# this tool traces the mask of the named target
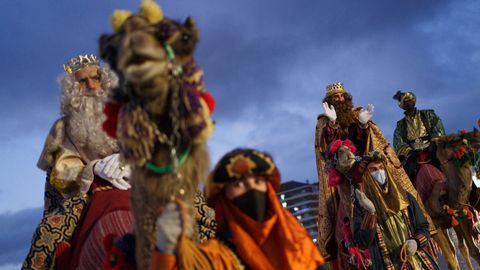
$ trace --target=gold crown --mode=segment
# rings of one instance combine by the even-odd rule
[[[99,62],[98,57],[92,54],[89,55],[87,54],[84,55],[80,55],[76,57],[72,58],[63,65],[64,69],[67,74],[72,74],[82,68],[88,66],[93,66],[91,65],[99,66]]]
[[[347,92],[342,83],[340,82],[335,82],[335,83],[328,85],[327,84],[326,91],[326,96],[330,96],[339,93],[345,93]]]

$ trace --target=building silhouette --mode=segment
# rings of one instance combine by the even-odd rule
[[[299,221],[309,233],[315,243],[317,242],[318,236],[317,222],[318,214],[318,197],[319,195],[318,182],[310,184],[307,179],[307,182],[289,181],[281,184],[279,192],[277,194],[283,206],[289,210]]]

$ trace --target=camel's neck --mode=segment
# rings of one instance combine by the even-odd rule
[[[447,178],[448,196],[449,206],[456,209],[462,205],[468,203],[469,195],[471,190],[472,184],[472,179],[471,166],[465,165],[458,167],[452,162],[454,161],[450,161],[442,165],[442,170]]]

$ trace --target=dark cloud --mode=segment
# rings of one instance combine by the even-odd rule
[[[250,3],[234,8],[237,14],[249,14],[247,18],[230,17],[223,15],[211,16],[203,33],[198,56],[206,71],[207,82],[219,100],[219,117],[233,117],[243,108],[251,106],[261,106],[269,103],[283,93],[292,90],[282,87],[281,80],[293,62],[302,62],[306,64],[295,68],[308,70],[314,63],[329,63],[340,60],[339,66],[351,66],[351,59],[333,59],[326,61],[325,56],[339,55],[346,50],[351,50],[365,42],[369,43],[372,58],[386,46],[390,45],[390,38],[396,39],[403,44],[406,40],[399,40],[398,35],[412,35],[414,25],[445,7],[439,4],[422,4],[407,2],[397,5],[380,1],[371,6],[366,6],[362,3],[353,3],[331,2],[327,4],[318,2],[302,5],[290,2],[262,1],[254,4]],[[353,74],[343,74],[343,78],[350,78]],[[371,55],[363,55],[362,63]]]
[[[199,61],[204,64],[207,81],[219,100],[219,115],[228,116],[250,103],[258,105],[276,96],[282,90],[278,82],[281,75],[278,70],[296,59],[317,58],[313,55],[305,54],[305,48],[313,47],[323,49],[353,43],[359,39],[378,39],[378,33],[384,31],[394,34],[403,33],[419,20],[430,17],[441,9],[444,4],[429,2],[404,1],[400,4],[388,1],[379,1],[371,5],[345,1],[325,2],[313,2],[301,5],[288,1],[254,1],[235,3],[217,0],[198,3],[189,0],[179,4],[164,3],[164,11],[174,17],[182,18],[191,14],[197,18],[202,31],[198,54]],[[55,113],[57,89],[55,77],[62,72],[60,64],[76,53],[96,51],[96,40],[100,33],[109,31],[109,17],[117,3],[108,2],[101,5],[90,3],[57,3],[52,1],[36,2],[16,1],[5,5],[6,16],[2,18],[1,32],[16,30],[14,35],[2,43],[5,65],[0,70],[7,80],[0,83],[0,91],[16,102],[7,103],[0,112],[9,112],[19,105],[38,107],[41,103],[51,114]],[[32,109],[19,112],[19,117],[35,115]],[[125,3],[122,8],[136,9],[136,2]],[[236,102],[229,102],[234,95]]]
[[[374,120],[390,139],[396,122],[403,116],[392,97],[397,90],[415,90],[419,108],[433,108],[443,120],[448,132],[472,127],[480,116],[478,112],[478,103],[480,91],[480,39],[478,35],[480,8],[478,1],[394,1],[314,1],[304,2],[280,0],[244,1],[209,0],[205,1],[185,1],[163,1],[163,10],[171,17],[182,20],[188,15],[194,16],[201,30],[200,42],[197,51],[196,58],[205,71],[206,84],[217,99],[217,109],[214,115],[218,125],[210,144],[214,161],[227,151],[237,146],[252,146],[271,152],[279,165],[285,180],[317,180],[313,144],[314,127],[326,85],[338,80],[343,82],[352,94],[356,105],[375,104]],[[0,152],[15,137],[19,154],[29,151],[31,143],[26,142],[23,149],[18,139],[42,141],[39,137],[44,136],[58,114],[58,89],[56,78],[62,71],[61,64],[70,57],[79,53],[97,51],[96,39],[101,33],[110,31],[109,17],[114,8],[136,9],[139,1],[129,1],[118,6],[118,1],[95,1],[61,2],[52,0],[38,1],[6,1],[2,6],[3,14],[0,20],[0,33],[9,33],[1,42],[0,89],[3,103],[0,107]],[[14,244],[9,237],[6,242],[0,241],[0,258],[7,258],[3,251]],[[8,179],[17,179],[20,174],[10,170],[10,166],[0,165],[3,171],[9,171]],[[36,154],[22,162],[34,167]],[[29,238],[37,221],[31,218]],[[7,216],[2,214],[0,224],[6,224]],[[23,241],[23,251],[29,242]],[[7,155],[0,154],[3,159],[8,159]]]
[[[23,261],[28,251],[33,233],[41,217],[42,212],[42,208],[32,208],[13,213],[8,213],[0,214],[0,266],[6,264],[15,264]]]
[[[237,2],[213,0],[200,2],[190,1],[162,3],[165,13],[174,18],[183,19],[189,14],[195,17],[201,30],[201,37],[196,58],[205,70],[205,77],[209,88],[218,100],[215,117],[219,122],[240,121],[247,111],[254,109],[273,125],[283,125],[285,116],[265,109],[274,106],[301,106],[313,109],[307,117],[315,117],[320,111],[319,105],[326,84],[341,79],[351,91],[358,105],[376,104],[375,120],[391,135],[393,126],[391,119],[401,118],[401,110],[397,109],[391,97],[397,89],[414,89],[425,105],[443,105],[435,109],[445,118],[447,129],[454,130],[461,126],[471,126],[467,121],[459,122],[459,113],[475,115],[471,86],[479,84],[474,72],[478,69],[478,38],[474,35],[477,23],[478,4],[473,1],[456,4],[452,1],[376,1],[367,3],[347,1],[296,3],[289,1],[257,1]],[[1,135],[2,140],[26,131],[44,133],[58,114],[58,88],[55,78],[62,72],[61,63],[76,53],[96,51],[96,40],[100,33],[110,31],[109,16],[114,8],[136,9],[137,2],[131,1],[120,6],[116,2],[94,3],[57,3],[51,0],[40,2],[17,1],[5,3],[0,31],[5,32],[15,29],[15,34],[2,42],[2,54],[5,64],[0,69],[5,79],[0,82],[0,92],[9,101],[0,108],[0,114],[10,116],[0,125],[0,129],[10,131]],[[429,103],[433,91],[442,102]],[[466,89],[463,95],[453,94],[456,88]],[[293,139],[302,135],[294,130],[289,130]],[[463,108],[452,114],[452,107],[459,107]]]
[[[440,95],[449,96],[452,92],[452,85],[466,87],[476,82],[474,73],[478,64],[478,40],[474,34],[478,20],[478,4],[471,0],[458,5],[451,1],[383,1],[363,2],[341,1],[298,3],[287,1],[251,1],[239,2],[212,0],[199,3],[195,1],[169,2],[162,3],[164,11],[172,17],[182,19],[192,14],[197,20],[201,30],[201,37],[197,57],[204,68],[208,85],[218,100],[217,118],[233,122],[246,110],[271,106],[273,101],[296,90],[298,102],[321,99],[321,94],[311,95],[306,88],[314,88],[321,92],[326,84],[336,80],[346,81],[360,104],[368,99],[377,103],[377,110],[383,114],[383,106],[392,106],[391,93],[402,87],[418,90],[420,97],[434,91]],[[33,131],[39,131],[58,115],[58,89],[55,78],[62,72],[60,64],[76,53],[96,51],[96,40],[100,33],[110,31],[109,17],[114,8],[136,9],[137,1],[120,4],[110,1],[99,4],[95,2],[59,3],[50,0],[41,2],[15,1],[4,3],[5,15],[1,18],[0,31],[13,33],[10,37],[2,41],[2,59],[7,65],[0,66],[3,79],[0,83],[0,92],[7,101],[0,109],[1,114],[10,116],[11,120],[2,123],[1,130],[10,130],[12,135],[26,130],[29,124]],[[285,79],[294,68],[295,73],[308,73],[316,69],[320,84],[294,88],[285,88]],[[471,103],[469,97],[458,100]],[[299,79],[290,77],[293,82]]]

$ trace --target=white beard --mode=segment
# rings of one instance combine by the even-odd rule
[[[80,148],[84,149],[90,153],[97,155],[101,158],[109,155],[118,152],[119,148],[116,141],[108,136],[103,130],[102,125],[106,118],[103,112],[106,98],[106,91],[100,90],[92,94],[87,95],[78,89],[78,84],[74,84],[72,88],[62,93],[62,114],[68,117],[66,124],[67,132],[75,145]]]

